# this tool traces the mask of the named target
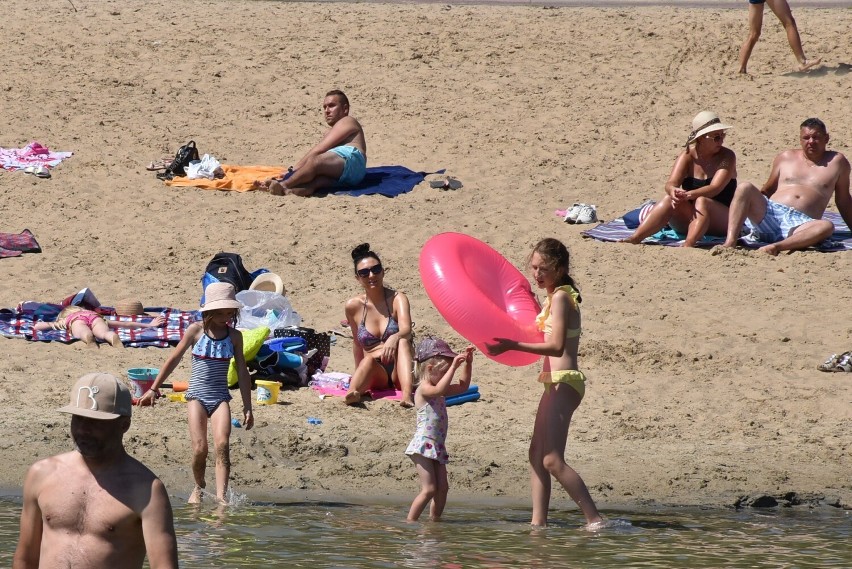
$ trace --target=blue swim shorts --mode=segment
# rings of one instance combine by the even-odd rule
[[[764,196],[766,200],[766,212],[762,221],[756,225],[747,219],[745,224],[751,231],[750,238],[763,243],[774,243],[787,238],[792,230],[815,219],[793,208],[770,200]]]
[[[344,169],[338,181],[339,185],[352,186],[359,184],[364,178],[366,171],[366,159],[362,152],[356,147],[344,145],[333,148],[329,150],[344,159]]]
[[[752,4],[758,5],[760,4],[764,4],[765,2],[765,0],[749,0],[749,3]]]

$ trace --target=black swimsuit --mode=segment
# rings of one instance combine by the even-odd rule
[[[736,179],[731,179],[727,185],[716,195],[712,199],[728,207],[732,201],[737,184]],[[687,191],[696,190],[708,186],[712,181],[712,177],[704,180],[698,179],[692,176],[686,176],[680,186]]]

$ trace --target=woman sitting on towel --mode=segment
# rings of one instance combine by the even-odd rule
[[[733,127],[722,123],[715,113],[703,110],[692,120],[692,130],[688,138],[685,149],[678,156],[665,187],[666,196],[656,204],[642,223],[624,242],[637,244],[668,225],[677,232],[686,236],[682,246],[693,247],[706,234],[726,236],[728,223],[728,210],[736,188],[736,157],[733,151],[723,146],[726,130]]]
[[[353,335],[353,352],[356,368],[351,378],[349,390],[344,398],[347,405],[357,404],[365,392],[372,389],[379,390],[399,388],[402,392],[401,406],[413,407],[412,386],[413,355],[412,328],[409,301],[404,294],[384,286],[383,280],[385,272],[378,255],[371,250],[368,243],[364,243],[353,249],[352,254],[356,278],[364,290],[364,294],[349,299],[345,305],[346,318]]]

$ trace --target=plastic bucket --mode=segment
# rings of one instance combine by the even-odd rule
[[[128,378],[131,384],[133,391],[132,396],[135,400],[141,398],[144,393],[150,389],[159,372],[158,368],[132,368],[127,371]]]
[[[275,381],[257,380],[256,383],[256,400],[258,404],[265,405],[273,405],[277,403],[280,386],[279,382]]]

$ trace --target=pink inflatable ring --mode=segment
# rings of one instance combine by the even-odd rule
[[[427,295],[444,319],[462,336],[472,343],[486,356],[500,363],[512,366],[530,365],[538,359],[537,355],[510,350],[498,356],[489,356],[484,344],[491,343],[496,336],[524,342],[543,343],[543,336],[535,326],[535,318],[540,311],[540,307],[527,279],[498,252],[478,239],[459,233],[442,233],[429,239],[420,253],[419,270]]]

